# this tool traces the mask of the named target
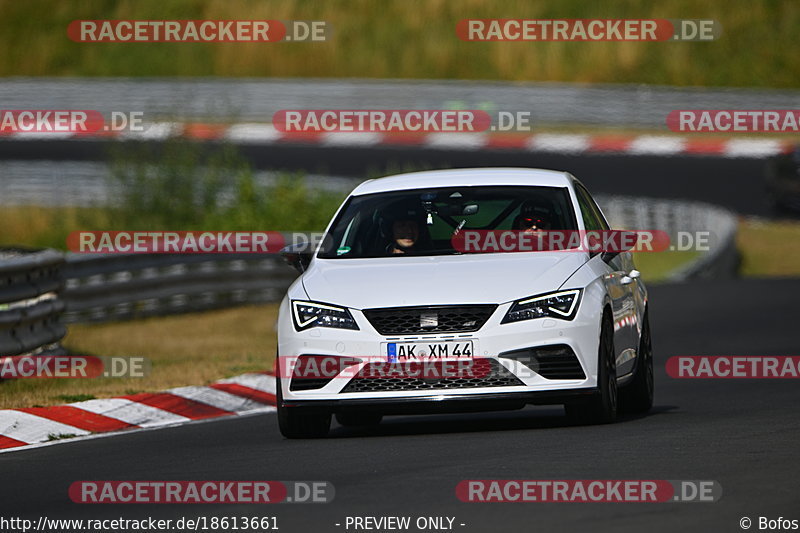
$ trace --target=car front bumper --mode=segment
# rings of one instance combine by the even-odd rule
[[[593,393],[597,387],[597,356],[600,320],[592,305],[581,305],[575,318],[571,320],[544,318],[505,324],[500,323],[511,304],[501,304],[477,332],[452,335],[406,335],[391,337],[379,334],[359,310],[350,310],[360,329],[354,330],[319,328],[296,331],[291,319],[288,298],[282,302],[278,326],[279,336],[279,375],[284,406],[333,410],[374,406],[384,412],[425,412],[461,410],[485,410],[486,406],[499,405],[520,406],[530,403],[564,403]],[[298,357],[304,355],[339,357],[359,357],[369,361],[386,360],[385,344],[389,341],[399,342],[422,339],[426,342],[439,342],[454,339],[473,342],[474,357],[494,360],[519,381],[513,386],[481,386],[466,388],[445,388],[433,390],[385,390],[358,392],[343,392],[355,373],[368,363],[356,365],[319,388],[307,390],[291,390],[291,376]],[[503,354],[531,348],[566,344],[574,353],[584,374],[580,379],[548,379],[517,360]]]

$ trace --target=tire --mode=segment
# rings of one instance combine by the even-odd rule
[[[618,404],[618,390],[616,380],[616,361],[614,347],[614,332],[610,312],[606,311],[603,316],[598,351],[598,383],[599,393],[590,400],[585,402],[565,405],[566,415],[575,422],[581,424],[604,424],[616,421]]]
[[[379,413],[363,412],[345,412],[336,414],[336,420],[340,425],[348,427],[361,426],[373,426],[378,425],[382,421],[383,415]]]
[[[640,414],[648,412],[653,405],[654,383],[653,355],[648,313],[645,311],[640,339],[637,365],[632,382],[621,390],[620,406],[624,412]]]
[[[277,415],[280,433],[287,439],[294,439],[317,438],[325,437],[329,432],[331,421],[331,412],[319,412],[283,407],[282,390],[280,376],[280,371],[278,369],[276,380],[276,391]]]

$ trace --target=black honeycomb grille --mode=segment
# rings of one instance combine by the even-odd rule
[[[576,355],[570,346],[564,345],[552,345],[536,347],[500,354],[500,357],[513,359],[523,364],[537,374],[547,379],[585,379],[586,376]]]
[[[382,308],[367,309],[363,311],[366,317],[377,331],[383,335],[474,332],[481,328],[498,306],[492,305],[452,306],[437,306]]]
[[[476,359],[472,364],[469,370],[455,377],[428,377],[437,372],[428,370],[419,377],[419,371],[407,376],[402,376],[402,364],[382,363],[371,363],[363,367],[344,388],[341,393],[430,390],[475,388],[486,387],[503,387],[525,385],[520,380],[495,359]]]

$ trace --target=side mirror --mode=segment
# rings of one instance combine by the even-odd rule
[[[289,245],[280,250],[280,254],[285,262],[290,266],[296,269],[299,273],[303,273],[308,267],[312,259],[313,253],[313,249],[311,243],[306,242]]]
[[[628,252],[636,246],[638,239],[637,232],[626,230],[606,230],[607,235],[610,243],[613,243],[611,250],[603,251],[601,257],[602,261],[608,263],[623,252]]]
[[[620,252],[618,251],[606,251],[601,254],[601,260],[606,263],[608,263],[618,256]]]

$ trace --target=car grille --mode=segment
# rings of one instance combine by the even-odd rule
[[[509,352],[501,353],[500,357],[513,359],[523,364],[537,374],[547,379],[585,379],[586,377],[578,359],[571,347],[565,344],[535,347]]]
[[[438,389],[458,389],[488,387],[504,387],[525,385],[520,380],[495,359],[475,359],[472,364],[469,372],[463,373],[462,377],[416,377],[418,373],[404,377],[399,369],[403,368],[403,364],[381,363],[371,363],[363,367],[344,388],[340,393],[429,390]],[[427,363],[418,363],[422,365]]]
[[[363,311],[365,316],[376,330],[383,335],[474,332],[481,328],[498,306],[491,303],[490,305],[452,306],[436,306],[381,308],[367,309]]]

